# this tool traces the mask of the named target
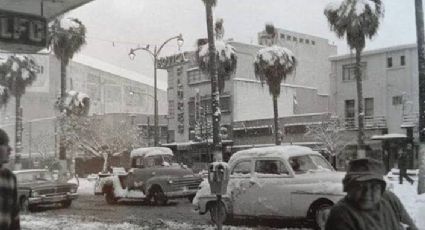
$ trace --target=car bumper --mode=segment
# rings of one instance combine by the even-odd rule
[[[77,198],[79,194],[75,193],[67,193],[69,194],[59,195],[48,196],[30,197],[28,200],[30,205],[31,204],[41,204],[58,203],[69,200],[73,200]]]
[[[196,194],[197,190],[198,189],[183,189],[185,190],[173,191],[169,192],[165,192],[166,197],[171,198],[177,198],[193,196]]]

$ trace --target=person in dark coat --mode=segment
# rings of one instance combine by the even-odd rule
[[[404,178],[409,182],[412,184],[414,183],[413,179],[410,178],[407,173],[408,162],[409,158],[406,152],[401,148],[400,148],[398,153],[399,153],[398,159],[399,177],[399,184],[403,184],[403,178]]]
[[[8,169],[2,166],[9,162],[9,158],[11,151],[9,144],[9,139],[7,134],[4,130],[0,129],[0,230],[19,230],[20,228],[19,209],[19,205],[17,197],[17,183],[16,176]]]
[[[406,229],[413,230],[418,230],[413,221],[396,195],[390,191],[386,190],[386,183],[383,178],[384,174],[384,168],[381,162],[373,159],[365,158],[350,161],[346,175],[343,180],[343,187],[347,195],[332,207],[324,230],[402,230]]]

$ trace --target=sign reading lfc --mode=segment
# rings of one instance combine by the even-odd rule
[[[157,65],[159,69],[166,69],[171,66],[183,63],[189,60],[185,57],[187,57],[187,52],[183,52],[185,53],[181,53],[170,56],[160,58],[158,61]]]
[[[46,19],[40,16],[35,15],[31,15],[9,11],[0,10],[0,49],[9,51],[14,52],[35,52],[46,47],[47,43],[47,23]]]

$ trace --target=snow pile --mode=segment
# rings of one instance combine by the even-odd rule
[[[257,55],[256,56],[255,63],[259,64],[264,62],[266,64],[265,68],[273,66],[277,63],[284,67],[286,69],[291,69],[295,67],[295,57],[292,51],[284,47],[273,45],[274,46],[264,48],[258,51]]]
[[[130,154],[130,157],[144,157],[158,155],[173,155],[173,153],[170,148],[164,147],[147,147],[145,148],[140,148],[132,150]]]
[[[81,24],[77,23],[76,19],[72,18],[63,18],[60,22],[60,27],[65,30],[75,29],[74,30],[81,28],[80,27],[80,25]]]

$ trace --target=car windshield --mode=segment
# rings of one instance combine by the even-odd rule
[[[145,168],[161,166],[169,166],[176,162],[173,155],[167,155],[163,154],[165,155],[155,155],[149,156],[145,158],[140,157],[133,159],[133,167],[140,168],[146,167]]]
[[[40,171],[36,172],[28,172],[18,173],[16,174],[18,182],[24,183],[27,182],[37,182],[54,181],[54,180],[51,173],[47,171]]]
[[[324,171],[333,171],[332,167],[323,157],[316,155],[304,155],[302,156],[298,156],[289,158],[289,162],[292,168],[296,174],[300,174],[309,172]]]

